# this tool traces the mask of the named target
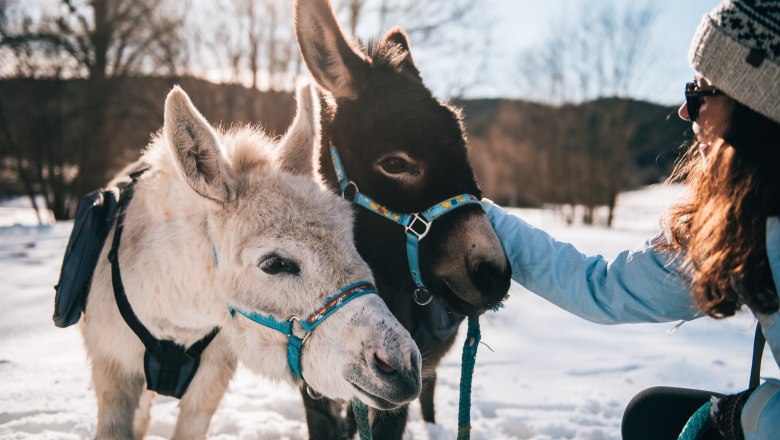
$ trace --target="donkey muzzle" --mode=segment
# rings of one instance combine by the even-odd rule
[[[367,348],[363,353],[364,368],[352,368],[347,375],[346,379],[353,385],[361,399],[370,406],[384,410],[394,409],[417,398],[421,390],[421,355],[416,346],[410,338],[396,333],[394,329],[387,331],[383,338],[385,342],[379,346]],[[404,333],[405,329],[399,328]]]

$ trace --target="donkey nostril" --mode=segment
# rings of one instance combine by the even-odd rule
[[[374,361],[377,367],[383,372],[388,374],[392,374],[396,372],[396,369],[381,355],[377,352],[378,353],[374,353]]]
[[[472,280],[479,291],[491,297],[495,296],[497,299],[503,296],[509,288],[510,276],[508,270],[504,270],[496,264],[486,261],[482,261],[477,264],[472,273]]]
[[[478,263],[473,274],[473,276],[475,283],[480,290],[493,291],[499,277],[500,271],[495,265],[483,261]]]

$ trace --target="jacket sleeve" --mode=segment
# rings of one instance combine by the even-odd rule
[[[751,394],[742,411],[741,418],[741,423],[745,436],[745,440],[775,440],[780,438],[780,382],[776,379],[768,379]]]
[[[528,289],[569,312],[593,322],[607,324],[647,322],[659,322],[694,319],[701,315],[677,269],[679,265],[672,255],[658,252],[652,246],[655,240],[650,240],[637,250],[621,252],[613,261],[607,261],[601,256],[585,256],[569,244],[556,241],[552,237],[486,200],[483,206],[512,267],[512,278]]]

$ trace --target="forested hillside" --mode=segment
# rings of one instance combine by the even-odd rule
[[[186,77],[180,78],[133,77],[101,81],[12,79],[0,81],[0,94],[4,97],[0,111],[0,188],[3,194],[43,194],[57,218],[72,216],[78,196],[100,186],[127,163],[137,158],[152,134],[161,128],[164,97],[173,84],[181,84],[211,123],[227,125],[248,122],[262,124],[271,135],[282,134],[291,119],[294,107],[292,94],[284,92],[261,92],[238,85],[223,85]],[[454,104],[462,108],[470,142],[472,159],[485,195],[503,204],[518,206],[537,206],[547,203],[583,205],[587,207],[610,206],[619,191],[662,180],[669,173],[689,126],[676,116],[676,109],[639,101],[604,99],[580,105],[550,106],[520,100],[460,100]]]

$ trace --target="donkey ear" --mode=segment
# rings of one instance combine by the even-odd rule
[[[164,125],[165,135],[174,157],[174,161],[189,185],[200,195],[219,202],[226,202],[230,200],[234,191],[234,182],[229,165],[219,144],[216,133],[194,106],[188,96],[179,86],[175,86],[168,95],[165,102]]]
[[[356,98],[358,91],[357,83],[366,72],[369,66],[363,55],[354,49],[347,41],[335,17],[329,0],[295,0],[294,7],[294,18],[296,35],[304,61],[317,83],[330,92],[337,98],[343,98],[352,99]]]
[[[394,45],[399,52],[399,57],[402,58],[398,65],[401,67],[402,71],[410,74],[416,78],[421,80],[421,76],[414,63],[412,56],[407,34],[400,27],[393,27],[383,38],[380,44],[381,46]]]
[[[295,117],[290,127],[281,140],[279,146],[279,159],[282,169],[293,173],[314,176],[314,147],[317,142],[318,124],[316,104],[313,99],[311,84],[305,84],[296,91],[297,111]]]

